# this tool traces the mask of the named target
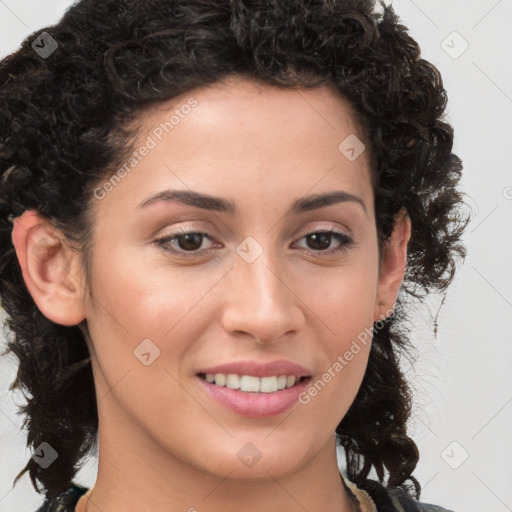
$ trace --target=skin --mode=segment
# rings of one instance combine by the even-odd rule
[[[88,291],[78,254],[70,249],[62,234],[33,210],[16,219],[13,240],[28,289],[42,313],[57,324],[74,325],[86,320],[99,409],[99,464],[96,485],[77,505],[78,512],[116,512],[129,509],[141,511],[300,511],[307,510],[352,511],[351,503],[341,483],[337,465],[334,431],[354,399],[366,369],[370,342],[306,405],[296,403],[291,410],[270,418],[246,418],[213,401],[200,386],[196,374],[203,367],[239,360],[270,361],[283,358],[309,368],[314,382],[347,350],[359,334],[392,311],[404,275],[410,229],[409,216],[401,215],[384,250],[380,269],[367,150],[351,162],[337,147],[351,133],[363,138],[346,101],[328,87],[296,91],[263,85],[238,77],[188,93],[140,116],[140,147],[155,128],[192,96],[199,103],[127,176],[100,200],[91,198],[96,219],[92,236],[91,287]],[[137,206],[149,196],[167,189],[192,190],[234,200],[240,212],[233,216],[164,200],[142,209]],[[342,190],[359,197],[366,207],[350,200],[300,214],[287,213],[292,202],[308,194]],[[182,257],[158,247],[154,240],[173,234],[180,226],[210,234],[196,242],[195,257]],[[341,251],[328,253],[341,245],[336,238],[327,239],[323,253],[306,235],[329,228],[350,235],[354,242]],[[248,264],[235,250],[250,235],[264,250],[256,260]],[[148,337],[161,353],[149,366],[144,366],[133,352]],[[256,446],[262,458],[250,468],[242,464],[236,453],[249,442]],[[186,240],[170,244],[176,250],[187,251]]]

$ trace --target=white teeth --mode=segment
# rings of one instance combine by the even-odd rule
[[[250,392],[260,392],[260,380],[258,377],[243,375],[240,379],[240,387],[241,391]]]
[[[260,392],[269,393],[274,392],[278,390],[277,383],[277,377],[265,377],[261,379],[260,390]]]
[[[287,378],[285,375],[282,375],[277,378],[277,386],[278,390],[281,390],[286,388]]]
[[[240,379],[239,375],[235,374],[228,374],[226,378],[226,387],[230,388],[235,390],[240,389],[241,385],[240,383]]]
[[[209,373],[204,376],[206,381],[215,385],[245,392],[250,392],[271,393],[291,387],[295,385],[298,379],[293,375],[286,375],[272,376],[260,378],[248,375],[228,374],[223,374],[219,373],[213,374]]]
[[[218,373],[216,374],[215,375],[215,383],[220,386],[225,386],[226,382],[226,375]]]

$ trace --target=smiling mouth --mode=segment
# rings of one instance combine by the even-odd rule
[[[294,375],[281,375],[262,377],[258,377],[249,375],[229,374],[224,374],[220,373],[212,374],[199,373],[198,375],[200,378],[213,385],[247,393],[272,393],[285,390],[294,387],[303,382],[310,379],[310,376],[305,376],[297,377]]]

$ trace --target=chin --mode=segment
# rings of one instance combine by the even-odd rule
[[[232,449],[223,453],[212,453],[207,463],[203,465],[202,469],[207,472],[220,478],[225,478],[228,474],[230,480],[246,480],[278,478],[283,478],[295,472],[306,463],[306,459],[309,454],[295,450],[289,444],[286,451],[267,446],[260,449],[248,441],[233,453]]]

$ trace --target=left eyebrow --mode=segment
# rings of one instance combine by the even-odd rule
[[[144,208],[159,201],[171,202],[176,201],[186,205],[227,214],[234,215],[238,213],[238,209],[235,203],[231,200],[189,190],[166,190],[149,197],[139,204],[137,208]],[[347,192],[339,190],[321,194],[316,194],[308,196],[295,200],[290,208],[288,213],[297,214],[319,209],[334,204],[345,202],[354,202],[360,205],[367,215],[367,210],[365,204],[361,198]]]

